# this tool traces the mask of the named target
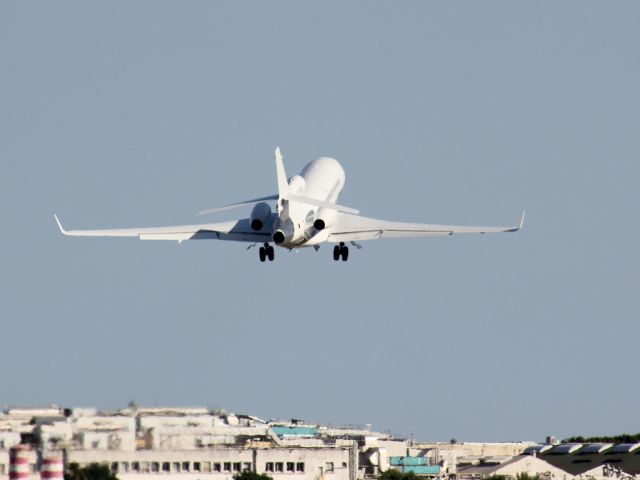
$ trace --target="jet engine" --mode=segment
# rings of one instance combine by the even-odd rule
[[[314,228],[319,231],[331,226],[335,223],[338,214],[337,210],[328,208],[322,207],[318,209],[314,223]]]
[[[288,192],[292,194],[299,195],[303,195],[306,186],[306,182],[304,178],[299,175],[295,175],[288,180]]]
[[[274,233],[272,237],[275,244],[280,244],[291,241],[295,235],[295,227],[293,223],[290,218],[284,220],[278,219],[274,226]]]
[[[262,229],[269,219],[271,215],[271,208],[269,204],[264,202],[256,204],[252,210],[250,218],[250,225],[253,230],[258,231]]]

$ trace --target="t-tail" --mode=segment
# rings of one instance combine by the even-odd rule
[[[285,203],[287,200],[287,196],[289,188],[283,162],[283,157],[279,147],[277,147],[274,154],[275,158],[276,168],[276,174],[278,193],[278,197],[277,210],[279,214],[285,209]]]
[[[355,215],[359,213],[358,210],[340,205],[329,203],[319,200],[291,194],[289,190],[289,186],[283,163],[283,157],[279,147],[277,147],[274,154],[276,166],[276,176],[278,193],[262,197],[229,204],[214,208],[200,211],[196,215],[201,215],[220,212],[232,209],[239,207],[253,205],[272,200],[277,200],[277,214],[281,217],[286,217],[288,202],[298,202],[320,207],[328,208],[334,210]]]

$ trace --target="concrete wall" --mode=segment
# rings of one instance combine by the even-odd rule
[[[147,431],[145,435],[145,443],[147,448],[165,450],[179,450],[196,449],[212,445],[231,444],[236,443],[236,437],[241,436],[258,437],[267,435],[269,427],[264,425],[246,427],[222,425],[220,426],[200,426],[196,427],[172,426],[161,426],[152,428]]]
[[[21,439],[20,433],[16,431],[0,431],[0,449],[8,449],[19,444]]]
[[[448,455],[452,454],[459,457],[468,456],[486,457],[497,456],[511,457],[519,455],[528,447],[535,444],[535,442],[484,443],[457,443],[453,444],[447,443],[439,443],[415,442],[414,448],[429,450],[437,450],[443,455]]]

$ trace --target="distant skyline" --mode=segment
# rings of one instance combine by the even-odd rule
[[[636,2],[415,2],[169,2],[0,2],[0,223],[3,227],[0,277],[2,336],[0,403],[82,405],[116,409],[134,398],[140,405],[219,406],[234,412],[337,424],[372,424],[374,428],[426,440],[505,441],[640,431],[636,413],[640,387],[634,380],[640,330],[637,296],[640,267],[637,217],[640,146],[640,5]],[[325,155],[337,158],[347,171],[341,202],[373,217],[432,223],[510,225],[527,209],[526,228],[518,234],[391,242],[370,241],[337,265],[329,248],[278,254],[275,262],[264,265],[243,245],[211,241],[176,243],[66,238],[59,234],[52,215],[57,213],[68,229],[197,223],[200,209],[275,192],[274,147],[281,147],[287,172],[296,172],[310,160]]]

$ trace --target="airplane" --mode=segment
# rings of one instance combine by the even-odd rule
[[[275,249],[270,243],[289,250],[312,246],[317,251],[323,243],[335,244],[333,250],[333,260],[347,261],[349,256],[349,244],[361,249],[360,241],[377,239],[439,237],[462,233],[490,233],[517,232],[524,227],[524,210],[518,226],[504,227],[478,227],[406,223],[382,220],[360,216],[359,211],[336,203],[345,185],[345,170],[335,158],[322,157],[308,163],[299,174],[287,179],[280,149],[276,148],[275,153],[277,194],[251,199],[201,211],[198,215],[208,214],[245,206],[254,205],[249,218],[216,223],[145,228],[87,230],[65,230],[57,215],[53,215],[61,232],[67,236],[90,237],[136,237],[141,240],[171,240],[179,242],[200,239],[238,241],[264,245],[259,248],[259,258],[261,262],[274,261]],[[275,212],[270,205],[269,201],[276,201]]]

